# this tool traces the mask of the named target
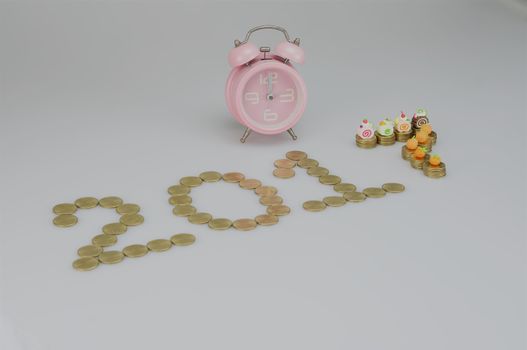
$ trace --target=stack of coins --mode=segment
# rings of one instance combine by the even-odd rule
[[[424,162],[422,169],[424,174],[428,177],[433,178],[440,178],[446,176],[446,167],[445,163],[442,162],[438,165],[432,165],[428,162]]]
[[[438,178],[446,176],[446,164],[441,161],[441,157],[436,154],[432,155],[426,155],[428,156],[423,166],[423,173],[427,176],[433,178]]]
[[[187,176],[180,179],[180,184],[169,187],[168,191],[171,196],[169,199],[169,203],[174,206],[173,211],[174,215],[187,218],[190,223],[198,225],[205,225],[214,230],[227,230],[231,228],[242,231],[254,230],[257,226],[269,226],[278,223],[278,217],[289,214],[290,208],[283,204],[283,199],[277,195],[277,188],[270,186],[263,186],[260,180],[254,179],[247,179],[244,174],[237,172],[230,172],[222,174],[216,171],[206,171],[197,176]],[[259,202],[266,207],[266,212],[253,218],[243,218],[232,220],[227,218],[215,217],[211,214],[204,212],[199,212],[195,207],[191,205],[192,199],[190,195],[191,187],[195,187],[200,186],[204,183],[211,183],[220,181],[222,180],[228,183],[238,184],[240,188],[253,191],[260,197]],[[297,162],[289,159],[280,159],[275,162],[276,169],[274,173],[276,177],[287,178],[294,176],[294,169]]]
[[[437,134],[436,132],[432,130],[432,128],[431,124],[427,123],[421,125],[418,132],[423,132],[428,136],[430,140],[430,144],[428,145],[424,145],[430,149],[432,145],[436,144],[437,138]]]
[[[295,168],[297,164],[297,161],[289,159],[279,159],[274,162],[275,168],[273,172],[273,175],[279,178],[286,179],[295,176],[295,172],[293,168]],[[297,153],[296,158],[303,156],[302,154],[298,154]]]
[[[431,131],[431,134],[430,132],[429,136],[432,141],[432,144],[435,145],[437,140],[437,133],[435,131]]]
[[[415,150],[411,150],[405,145],[403,145],[401,151],[401,155],[404,160],[410,160],[413,155],[413,154]]]
[[[410,157],[410,163],[413,168],[418,169],[422,169],[425,161],[425,157],[421,158],[422,157],[416,158],[414,154],[414,156]]]
[[[411,129],[408,131],[404,132],[400,132],[396,129],[398,128],[394,128],[394,134],[397,142],[405,142],[413,136],[413,130]]]
[[[429,136],[425,142],[420,142],[418,143],[419,147],[422,147],[425,148],[429,153],[432,149],[432,140]]]
[[[368,149],[376,147],[377,143],[377,137],[374,135],[373,137],[367,138],[363,138],[358,135],[356,135],[356,145],[361,148]]]
[[[382,135],[376,131],[375,134],[377,138],[377,143],[381,145],[386,146],[395,144],[396,140],[395,134],[393,132],[392,134],[388,136]]]

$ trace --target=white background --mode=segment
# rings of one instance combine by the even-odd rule
[[[517,2],[418,1],[388,1],[336,3],[187,3],[139,1],[60,2],[2,2],[0,8],[0,349],[138,349],[522,349],[526,349],[526,190],[527,9]],[[307,61],[300,69],[309,91],[308,109],[295,130],[299,138],[295,143],[286,135],[271,137],[252,135],[244,146],[238,142],[243,130],[226,111],[222,92],[228,72],[227,55],[235,38],[242,38],[250,27],[267,23],[282,25],[302,41]],[[276,226],[247,232],[216,232],[172,215],[165,189],[186,175],[196,175],[205,170],[240,171],[277,188],[293,212]],[[121,236],[117,248],[183,232],[195,233],[197,244],[83,273],[71,269],[77,248],[90,242],[104,224],[118,219],[114,212],[100,208],[78,213],[80,224],[67,230],[52,226],[52,205],[85,196],[117,195],[141,206],[146,223]],[[400,145],[363,151],[354,145],[354,130],[362,118],[395,117],[402,108],[410,115],[419,107],[427,108],[439,137],[434,151],[444,157],[449,175],[441,180],[428,179],[400,158]],[[301,202],[333,193],[301,170],[291,181],[272,177],[273,161],[292,149],[303,149],[337,175],[361,188],[393,181],[405,183],[407,192],[313,214],[303,210]],[[253,193],[222,183],[204,186],[192,192],[195,206],[218,217],[252,217],[264,211]],[[280,33],[254,34],[257,45],[274,45],[282,39]]]

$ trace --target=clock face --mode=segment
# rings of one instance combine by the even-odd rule
[[[305,100],[303,84],[298,77],[290,67],[286,66],[269,65],[269,67],[263,67],[247,77],[245,84],[241,86],[241,106],[241,113],[253,129],[270,131],[286,129],[292,126],[300,117],[303,110]]]

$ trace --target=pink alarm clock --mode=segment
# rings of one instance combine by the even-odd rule
[[[267,135],[274,135],[287,131],[295,141],[297,137],[292,128],[300,119],[304,112],[307,100],[307,93],[304,81],[292,65],[291,62],[302,64],[304,60],[304,50],[299,47],[300,39],[290,40],[289,34],[284,28],[272,25],[263,25],[251,29],[247,32],[244,41],[234,40],[235,48],[231,49],[228,59],[232,70],[226,83],[225,96],[228,108],[237,121],[246,127],[245,131],[240,141],[244,143],[252,131]],[[251,34],[261,29],[270,29],[277,30],[283,33],[286,40],[280,43],[273,54],[269,47],[257,47],[249,41]]]

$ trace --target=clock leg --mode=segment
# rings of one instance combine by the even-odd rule
[[[241,139],[240,138],[241,143],[245,143],[246,139],[248,138],[252,131],[251,129],[247,128],[246,128],[244,133]]]
[[[292,138],[293,140],[297,140],[297,137],[292,128],[288,129],[287,131]]]

